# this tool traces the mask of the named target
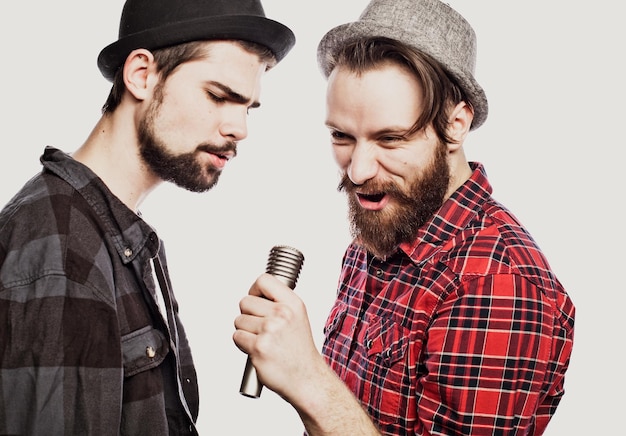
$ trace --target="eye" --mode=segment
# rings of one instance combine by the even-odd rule
[[[330,132],[331,140],[334,145],[347,145],[352,142],[352,137],[340,131],[335,130],[331,130]]]
[[[399,134],[386,134],[378,137],[377,142],[379,146],[384,148],[391,149],[397,148],[402,146],[406,143],[408,139],[405,135]]]
[[[395,136],[387,135],[389,136],[384,136],[379,139],[381,143],[392,143],[396,142],[403,141],[405,138],[401,136]]]
[[[208,95],[210,99],[216,103],[222,103],[226,101],[226,99],[217,95],[210,91],[207,91],[207,95]]]

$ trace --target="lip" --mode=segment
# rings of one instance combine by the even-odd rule
[[[219,153],[207,152],[208,156],[209,156],[212,163],[215,168],[220,169],[224,168],[228,161],[229,161],[234,157],[234,153],[230,152]]]

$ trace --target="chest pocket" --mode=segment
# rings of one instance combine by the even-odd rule
[[[372,317],[363,333],[362,344],[368,359],[368,382],[369,392],[365,392],[364,397],[367,401],[369,411],[376,420],[383,423],[394,423],[403,418],[407,414],[408,396],[410,391],[408,347],[409,338],[407,330],[401,325],[388,318]]]
[[[130,377],[144,371],[158,366],[165,358],[169,351],[169,345],[163,333],[151,326],[147,326],[122,337],[122,347],[124,371],[125,377]]]
[[[331,310],[327,318],[326,323],[324,329],[324,336],[328,338],[328,337],[333,335],[336,331],[340,329],[346,316],[348,308],[346,304],[342,303],[336,303]]]

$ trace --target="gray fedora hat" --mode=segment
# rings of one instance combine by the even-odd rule
[[[291,30],[279,22],[266,18],[263,7],[260,0],[127,0],[124,5],[120,21],[118,40],[104,48],[99,54],[97,64],[105,79],[112,80],[117,70],[123,63],[132,50],[142,48],[152,50],[198,40],[235,39],[255,42],[267,47],[273,52],[279,63],[295,44],[295,36]]]
[[[372,0],[364,10],[357,21],[337,26],[324,35],[318,46],[317,56],[319,66],[326,78],[330,73],[330,61],[333,53],[337,47],[358,37],[384,37],[396,40],[425,53],[437,60],[459,84],[465,92],[474,110],[474,116],[471,129],[475,129],[484,123],[488,114],[488,103],[485,93],[474,77],[477,46],[475,33],[471,26],[458,12],[439,0]]]

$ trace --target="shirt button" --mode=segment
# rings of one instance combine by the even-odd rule
[[[132,256],[133,252],[131,248],[127,248],[124,250],[124,254],[127,258]]]
[[[370,339],[368,339],[365,344],[366,349],[370,349],[372,345],[372,340]]]
[[[383,276],[383,271],[381,269],[377,269],[375,274],[376,274],[377,277],[380,278]]]
[[[151,346],[147,346],[149,347],[146,347],[146,355],[151,359],[155,357],[156,353],[155,349]]]

